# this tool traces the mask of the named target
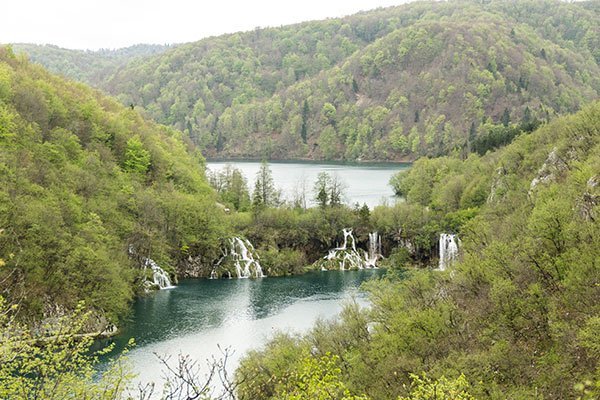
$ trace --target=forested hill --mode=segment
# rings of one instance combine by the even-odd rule
[[[521,136],[510,145],[481,157],[473,155],[463,161],[451,157],[423,158],[397,177],[398,189],[407,199],[390,207],[375,207],[370,220],[384,237],[393,237],[398,246],[389,257],[395,267],[406,265],[406,256],[427,241],[415,239],[427,230],[453,232],[460,236],[460,260],[444,271],[404,271],[367,285],[371,307],[360,310],[356,304],[347,306],[338,319],[319,323],[303,338],[281,334],[261,350],[248,353],[237,372],[239,399],[317,398],[322,393],[338,393],[343,399],[598,399],[600,384],[600,213],[600,101],[574,115],[562,117],[528,135]]]
[[[12,44],[15,53],[25,52],[32,62],[38,63],[44,66],[51,72],[73,79],[92,84],[97,84],[106,80],[118,69],[135,59],[160,54],[172,46],[141,44],[115,50],[103,49],[92,51],[66,49],[53,45],[19,44]]]
[[[78,300],[85,300],[87,305],[113,320],[125,313],[137,287],[145,281],[139,260],[145,257],[152,257],[169,271],[184,257],[195,252],[209,256],[217,253],[223,226],[212,190],[205,181],[202,157],[178,131],[146,121],[135,111],[81,84],[72,83],[47,73],[42,67],[30,64],[7,48],[0,48],[0,261],[0,296],[19,306],[23,316],[50,316],[73,308]]]
[[[91,83],[117,96],[127,105],[133,104],[156,120],[187,132],[208,156],[334,159],[379,159],[396,160],[472,151],[481,153],[508,142],[522,130],[531,130],[540,122],[579,109],[582,104],[598,97],[600,90],[600,13],[596,2],[527,1],[493,2],[484,5],[471,1],[445,2],[422,2],[365,12],[347,17],[213,37],[171,49],[159,55],[135,60],[117,71],[107,80],[96,80]]]

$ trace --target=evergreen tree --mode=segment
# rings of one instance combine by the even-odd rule
[[[307,144],[308,117],[309,119],[309,106],[307,100],[305,99],[303,103],[302,115],[301,136],[303,142]]]
[[[328,205],[329,201],[329,197],[328,188],[330,184],[331,176],[326,172],[322,172],[318,174],[317,179],[314,185],[313,189],[315,197],[315,200],[320,207],[324,208]]]
[[[280,202],[280,192],[276,189],[272,175],[272,173],[266,160],[263,160],[260,168],[256,176],[253,195],[253,207],[258,209],[277,206]]]
[[[501,118],[501,123],[502,123],[504,127],[508,127],[510,123],[510,113],[508,109],[509,108],[505,108]]]

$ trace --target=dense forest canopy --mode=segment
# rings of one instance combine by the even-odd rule
[[[408,202],[374,209],[370,220],[382,233],[396,238],[397,251],[390,257],[392,267],[400,271],[367,286],[372,308],[360,310],[356,304],[348,306],[339,320],[318,323],[309,334],[299,337],[281,334],[263,349],[249,353],[238,372],[240,399],[320,398],[331,399],[390,399],[394,398],[425,399],[508,399],[596,399],[600,389],[600,223],[600,102],[571,117],[561,118],[502,149],[482,157],[474,155],[463,161],[451,158],[421,159],[395,180],[398,190],[406,196]],[[429,224],[460,235],[462,259],[447,271],[401,270],[411,263],[402,253],[411,252],[425,235],[419,231]]]
[[[235,375],[230,398],[249,399],[534,399],[596,399],[600,394],[600,142],[600,4],[596,1],[569,3],[555,1],[465,2],[419,2],[361,13],[347,17],[225,35],[171,47],[142,45],[117,51],[79,52],[48,46],[18,45],[32,60],[66,76],[92,84],[96,89],[51,74],[8,47],[0,47],[0,338],[0,398],[126,398],[127,370],[117,363],[101,377],[94,375],[90,333],[123,319],[135,294],[142,292],[149,277],[147,258],[155,259],[171,276],[222,277],[232,272],[224,245],[242,242],[259,255],[267,276],[297,274],[324,267],[325,255],[351,228],[359,249],[378,231],[388,276],[366,284],[371,307],[347,306],[337,321],[320,321],[304,336],[277,334],[266,347],[247,353]],[[233,167],[205,178],[203,152],[207,156],[375,160],[417,159],[409,170],[395,174],[390,184],[404,201],[374,208],[342,205],[343,184],[328,174],[320,175],[311,192],[282,203],[266,161],[252,183]],[[441,233],[460,237],[460,250],[445,271],[436,268]],[[202,384],[179,374],[172,387],[193,389],[200,399]],[[319,206],[306,209],[306,196],[312,196]]]
[[[347,17],[225,35],[178,46],[155,56],[133,59],[129,64],[99,78],[82,77],[92,84],[145,111],[153,119],[186,132],[207,156],[235,157],[300,158],[339,160],[405,160],[427,155],[465,154],[474,149],[481,153],[507,143],[524,130],[530,132],[538,123],[578,109],[600,93],[600,17],[595,2],[569,3],[547,0],[510,2],[421,2],[364,12]],[[39,48],[24,49],[42,64],[57,67]]]
[[[178,131],[144,120],[138,113],[83,85],[65,81],[13,54],[10,48],[0,48],[0,259],[5,260],[0,272],[0,293],[11,302],[19,303],[24,314],[37,317],[63,309],[72,309],[80,299],[114,321],[125,313],[136,288],[144,279],[139,259],[150,256],[171,271],[189,251],[197,251],[207,255],[218,254],[219,239],[225,227],[220,221],[221,210],[215,206],[215,194],[205,180],[202,157]],[[129,245],[136,250],[135,260],[128,258]]]
[[[41,64],[49,71],[69,78],[88,83],[102,82],[115,73],[117,69],[138,58],[156,55],[168,50],[171,46],[141,44],[114,50],[104,49],[93,51],[65,49],[54,45],[40,45],[21,43],[16,43],[12,45],[15,53],[26,53],[32,62]]]

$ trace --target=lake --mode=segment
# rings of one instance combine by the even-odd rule
[[[389,182],[392,175],[401,170],[409,168],[411,164],[391,164],[387,163],[369,164],[329,164],[305,162],[286,162],[274,161],[269,164],[276,187],[281,190],[283,198],[287,200],[293,199],[295,194],[304,191],[310,206],[315,204],[313,200],[313,186],[319,173],[326,172],[333,176],[337,176],[346,186],[344,202],[352,206],[357,203],[367,205],[372,208],[383,203],[394,204],[396,198]],[[228,165],[232,165],[241,170],[248,182],[248,188],[252,191],[256,175],[262,163],[254,161],[207,161],[207,168],[212,171],[220,171]]]
[[[213,356],[220,356],[218,346],[231,349],[235,352],[228,362],[228,370],[233,371],[241,358],[248,350],[261,347],[277,331],[304,333],[320,318],[334,318],[341,310],[345,302],[354,301],[366,306],[365,294],[359,290],[360,284],[368,279],[381,276],[384,272],[380,270],[360,270],[356,271],[331,271],[311,272],[300,276],[253,279],[223,279],[219,280],[191,279],[181,281],[177,287],[156,292],[135,301],[131,321],[125,325],[121,334],[114,339],[117,349],[122,348],[130,338],[135,338],[137,344],[129,354],[135,372],[139,374],[138,381],[160,383],[162,374],[160,362],[154,353],[176,359],[179,354],[188,354],[202,364]]]

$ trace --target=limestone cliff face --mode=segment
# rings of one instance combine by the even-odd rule
[[[557,178],[568,169],[568,161],[564,158],[560,156],[557,148],[554,148],[549,154],[546,160],[538,172],[535,178],[531,182],[529,192],[530,196],[534,193],[537,186],[541,184],[545,184],[556,181]]]

